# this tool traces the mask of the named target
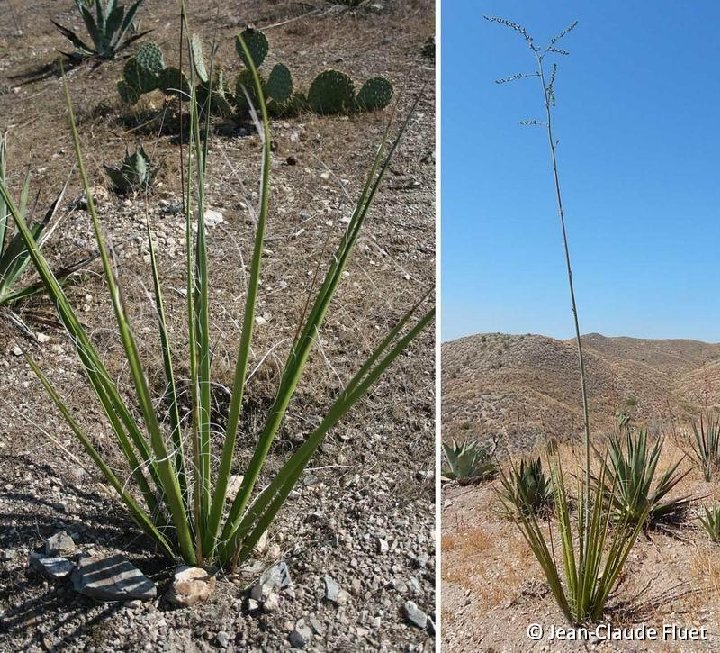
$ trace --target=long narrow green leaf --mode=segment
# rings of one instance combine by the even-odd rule
[[[313,454],[322,443],[327,434],[362,397],[388,367],[412,341],[434,318],[436,309],[432,308],[422,316],[409,332],[398,340],[389,352],[383,355],[389,343],[385,339],[373,356],[375,363],[370,369],[364,366],[353,378],[346,389],[334,403],[320,424],[279,472],[274,480],[258,498],[236,529],[223,535],[223,541],[221,558],[228,561],[237,554],[238,545],[253,524],[257,524],[253,535],[258,539],[272,520],[286,498]],[[249,535],[242,543],[243,550],[251,550],[255,543]]]
[[[86,452],[92,459],[105,478],[118,493],[143,531],[159,544],[167,556],[171,558],[175,558],[175,551],[165,537],[156,527],[148,515],[128,492],[97,451],[90,440],[73,417],[68,407],[63,401],[52,384],[43,373],[33,359],[29,355],[26,359],[33,370],[71,428],[74,434],[83,446]]]
[[[48,294],[54,302],[62,321],[71,337],[91,383],[117,435],[121,449],[127,460],[134,477],[141,489],[150,509],[154,512],[158,511],[157,501],[144,476],[143,467],[135,455],[125,432],[125,427],[142,457],[143,463],[148,465],[155,480],[153,465],[149,464],[150,456],[149,451],[140,431],[119,395],[105,367],[74,312],[58,281],[47,263],[22,215],[14,204],[4,184],[0,184],[0,192],[24,241],[36,269],[46,287]]]
[[[167,322],[164,307],[163,297],[160,284],[155,247],[152,241],[150,230],[149,219],[146,214],[146,223],[150,256],[156,309],[168,398],[168,410],[171,432],[171,438],[173,442],[175,462],[181,493],[187,506],[187,477],[177,394],[177,387],[175,379],[171,350],[168,337]]]
[[[0,195],[0,259],[4,256],[5,241],[9,216],[8,208],[3,197]],[[7,133],[3,131],[0,135],[0,185],[6,185],[6,143]]]
[[[326,313],[374,196],[395,151],[408,125],[419,98],[418,98],[391,146],[386,157],[382,159],[384,143],[379,147],[372,167],[372,173],[367,179],[353,215],[329,268],[314,305],[308,317],[297,343],[293,345],[285,365],[279,387],[267,421],[245,474],[238,494],[230,509],[230,515],[223,530],[222,539],[226,540],[230,532],[236,529],[238,521],[249,500],[269,450],[273,442],[302,373]]]
[[[142,369],[136,344],[123,306],[119,288],[100,226],[88,178],[86,173],[68,87],[66,81],[65,90],[69,118],[78,167],[87,199],[87,203],[100,253],[106,282],[109,290],[118,327],[145,424],[150,436],[150,440],[168,507],[178,534],[179,547],[185,560],[194,563],[195,558],[189,524],[175,469],[166,447],[144,373]]]
[[[206,548],[214,548],[220,525],[235,447],[245,386],[256,308],[266,221],[269,204],[269,188],[271,156],[271,139],[269,123],[263,89],[251,56],[247,56],[261,113],[263,130],[261,135],[263,146],[261,168],[259,206],[253,254],[250,267],[248,287],[231,395],[228,420],[214,495],[212,501],[212,510],[208,526]],[[240,42],[247,55],[247,46],[239,35]]]

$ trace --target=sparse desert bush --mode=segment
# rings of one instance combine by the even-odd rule
[[[656,474],[663,447],[663,439],[659,438],[649,448],[647,428],[634,429],[626,422],[623,427],[624,435],[618,434],[610,438],[606,468],[606,494],[610,507],[615,513],[615,520],[624,523],[636,524],[639,520],[646,519],[646,527],[680,521],[686,513],[691,501],[689,497],[669,499],[668,495],[689,472],[679,472],[681,461],[676,462],[660,474]]]
[[[138,0],[125,12],[125,7],[117,4],[117,0],[75,0],[76,7],[82,17],[89,35],[92,41],[92,46],[85,42],[73,31],[53,21],[58,30],[75,46],[75,52],[65,55],[72,59],[95,57],[102,59],[113,59],[117,54],[147,33],[147,32],[138,33],[133,21],[137,12],[144,0]]]
[[[434,307],[415,318],[430,294],[420,299],[382,340],[334,400],[326,414],[261,491],[255,491],[269,451],[277,435],[373,201],[415,107],[391,143],[386,135],[378,148],[352,214],[314,299],[310,298],[281,373],[279,385],[236,496],[225,510],[228,485],[240,424],[253,336],[270,195],[271,137],[262,84],[253,65],[248,44],[239,42],[249,63],[259,108],[258,130],[263,148],[253,250],[248,266],[248,284],[226,426],[217,451],[213,446],[216,434],[212,424],[210,302],[205,216],[207,141],[202,139],[197,96],[193,90],[190,101],[190,129],[184,187],[187,339],[191,413],[187,421],[180,416],[176,365],[171,350],[155,249],[147,225],[153,288],[167,393],[168,419],[161,421],[140,358],[135,333],[121,295],[115,263],[105,241],[84,164],[67,83],[65,89],[79,172],[86,192],[88,206],[134,394],[131,403],[123,399],[127,393],[113,381],[99,353],[32,236],[32,232],[2,183],[0,190],[33,261],[75,345],[87,379],[97,395],[128,468],[121,472],[111,468],[64,399],[32,358],[27,360],[82,446],[107,481],[114,488],[141,529],[173,560],[180,558],[190,565],[217,564],[233,568],[245,560],[275,517],[325,436],[351,409],[422,330],[434,319]]]
[[[695,459],[703,473],[705,481],[710,482],[715,474],[720,470],[720,414],[708,412],[704,415],[700,415],[698,419],[690,423],[694,435],[690,440],[691,450]]]
[[[228,116],[235,114],[247,115],[249,110],[258,100],[249,63],[250,58],[255,69],[262,67],[269,50],[267,38],[262,31],[248,28],[236,38],[236,49],[243,67],[232,86],[227,81],[228,74],[205,61],[202,42],[198,34],[192,36],[193,70],[189,78],[176,68],[166,67],[161,49],[156,43],[144,43],[123,67],[123,79],[118,82],[117,89],[124,103],[136,104],[142,95],[157,90],[187,101],[190,97],[190,86],[195,85],[195,95],[201,107],[208,107],[213,115]],[[259,78],[270,115],[292,116],[303,110],[311,110],[321,114],[333,114],[380,110],[389,104],[393,96],[393,85],[384,77],[371,77],[356,93],[354,81],[347,74],[334,70],[326,70],[315,77],[306,94],[296,91],[291,71],[282,63],[276,63],[266,78],[260,73]],[[250,55],[246,57],[240,44],[241,39],[247,46]]]
[[[460,444],[453,440],[451,444],[443,443],[443,449],[446,465],[442,471],[446,477],[464,484],[477,483],[494,478],[498,472],[498,466],[491,460],[492,452],[490,448],[477,442],[467,442]]]
[[[713,542],[720,542],[720,505],[716,504],[711,507],[705,508],[705,516],[699,516],[699,520]]]

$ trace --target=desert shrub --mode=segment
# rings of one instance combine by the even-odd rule
[[[226,495],[239,431],[253,335],[270,196],[271,134],[261,81],[252,62],[249,45],[239,42],[249,62],[258,101],[258,131],[263,148],[253,250],[248,267],[248,284],[226,426],[218,449],[213,446],[211,379],[210,304],[205,216],[207,141],[201,138],[198,99],[193,91],[190,101],[191,121],[185,174],[184,211],[186,222],[185,259],[188,360],[191,414],[186,421],[180,414],[176,364],[171,351],[156,254],[147,224],[155,307],[167,393],[167,420],[160,420],[138,350],[136,335],[123,303],[115,266],[105,241],[86,172],[67,84],[65,89],[79,172],[86,192],[88,206],[134,394],[131,403],[122,398],[127,394],[113,381],[99,353],[34,240],[30,229],[2,183],[0,193],[14,218],[31,257],[75,345],[87,379],[97,395],[127,466],[127,482],[108,464],[60,393],[31,357],[27,360],[71,429],[106,480],[113,487],[139,526],[170,559],[182,558],[189,565],[217,564],[233,567],[245,560],[280,510],[306,466],[331,429],[348,413],[399,355],[434,318],[434,307],[417,316],[429,292],[391,329],[367,359],[358,361],[358,370],[334,400],[326,414],[261,491],[256,491],[257,482],[301,377],[364,222],[411,116],[404,123],[391,143],[386,136],[378,148],[349,221],[314,299],[310,298],[282,371],[279,386],[237,494],[225,511]],[[213,471],[212,459],[220,461]],[[186,439],[193,444],[186,452]]]
[[[117,4],[117,0],[75,0],[75,4],[84,22],[93,45],[91,45],[82,40],[75,32],[53,21],[58,30],[74,45],[75,51],[67,55],[72,59],[94,57],[101,59],[113,59],[116,55],[148,32],[138,33],[133,21],[137,12],[144,0],[137,0],[125,13],[125,7]]]

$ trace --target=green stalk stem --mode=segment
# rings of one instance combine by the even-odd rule
[[[585,528],[588,529],[590,504],[590,428],[589,411],[583,351],[574,288],[572,267],[565,223],[564,207],[562,197],[556,155],[556,142],[553,135],[552,126],[552,94],[546,83],[543,65],[542,56],[537,55],[538,71],[541,83],[543,87],[547,131],[551,157],[555,190],[562,235],[569,286],[573,318],[578,352],[580,372],[580,384],[583,413],[585,437],[585,483],[584,487],[585,501]],[[587,532],[585,538],[587,542]]]

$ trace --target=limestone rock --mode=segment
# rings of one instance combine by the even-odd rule
[[[216,583],[215,576],[211,575],[204,569],[196,567],[181,566],[177,568],[174,581],[167,593],[166,597],[171,604],[184,607],[195,605],[197,603],[206,601],[215,591]]]

